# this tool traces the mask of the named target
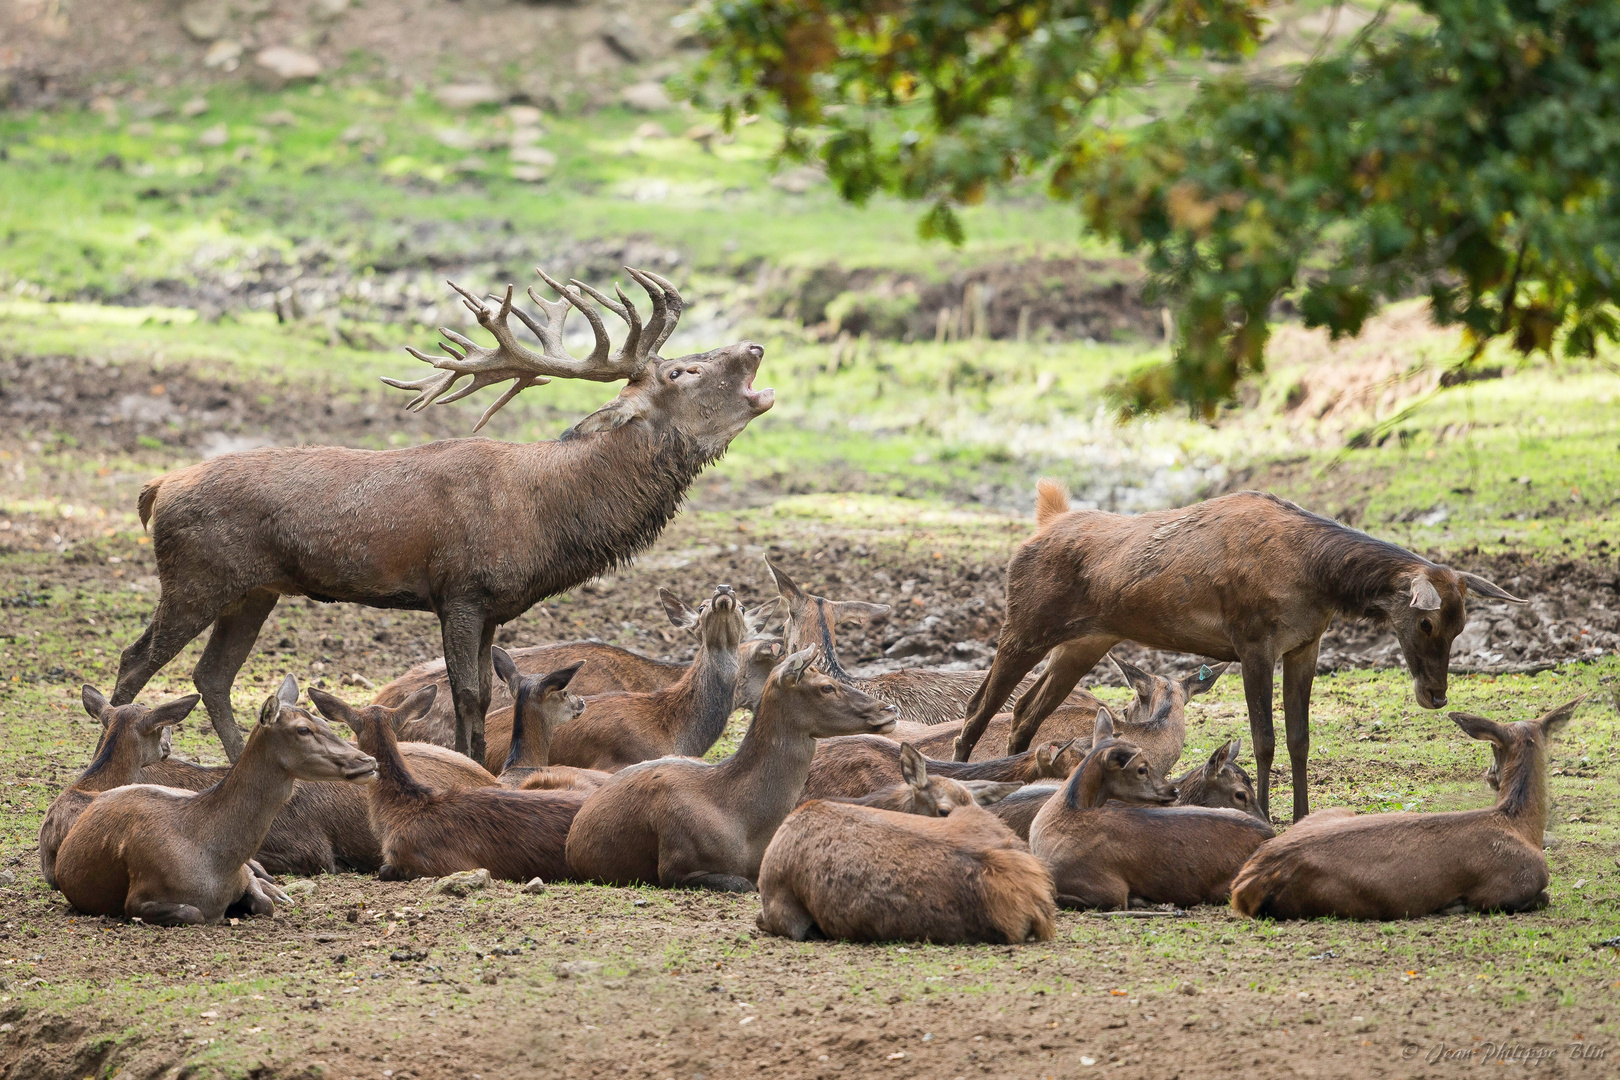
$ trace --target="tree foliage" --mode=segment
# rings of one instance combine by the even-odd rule
[[[1381,302],[1404,295],[1427,294],[1437,321],[1463,326],[1477,348],[1503,334],[1521,351],[1592,353],[1600,338],[1620,339],[1614,306],[1620,257],[1620,4],[1612,0],[1418,0],[1397,28],[1385,23],[1388,6],[1357,36],[1284,71],[1231,62],[1179,104],[1132,126],[1109,124],[1107,105],[1187,56],[1238,62],[1261,38],[1260,0],[791,0],[715,0],[701,10],[701,27],[711,44],[708,92],[727,94],[728,109],[776,108],[786,122],[785,152],[820,157],[843,197],[858,201],[880,191],[930,203],[921,230],[959,243],[962,231],[953,207],[978,201],[990,186],[1032,173],[1044,177],[1053,196],[1075,201],[1093,230],[1143,254],[1156,288],[1177,314],[1173,363],[1142,372],[1119,389],[1127,412],[1182,400],[1208,412],[1263,362],[1269,319],[1280,299],[1292,300],[1308,324],[1353,336]]]

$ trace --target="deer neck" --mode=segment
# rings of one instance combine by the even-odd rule
[[[255,727],[239,757],[217,784],[198,794],[192,802],[187,832],[222,870],[242,866],[260,848],[274,821],[294,792],[294,779],[276,758],[271,736],[261,727]]]
[[[676,689],[676,697],[681,707],[665,711],[665,720],[673,725],[672,735],[676,754],[687,756],[701,756],[720,738],[732,710],[740,667],[738,648],[712,648],[705,642]]]
[[[1538,743],[1531,743],[1525,746],[1518,759],[1502,770],[1496,809],[1506,820],[1510,828],[1538,848],[1542,847],[1549,813],[1549,793],[1547,788],[1544,750]]]
[[[1318,519],[1317,532],[1309,544],[1305,570],[1329,605],[1345,617],[1384,620],[1390,604],[1401,602],[1401,592],[1412,571],[1434,567],[1432,563],[1399,546],[1326,519]]]
[[[125,731],[114,737],[104,737],[94,760],[71,786],[79,791],[99,792],[122,786],[141,782],[138,738],[133,732]]]
[[[771,830],[797,805],[809,776],[811,763],[816,751],[817,738],[803,733],[787,714],[780,695],[768,695],[762,702],[736,753],[718,766],[724,779],[724,787],[738,814],[751,825],[758,823],[768,824]]]
[[[385,720],[373,720],[365,723],[357,740],[361,749],[375,759],[377,764],[377,778],[372,787],[374,797],[384,802],[414,802],[426,800],[432,793],[430,789],[419,783],[410,772],[398,750],[398,741],[389,722]]]
[[[1100,755],[1093,750],[1069,779],[1064,788],[1065,805],[1074,810],[1090,809],[1103,805],[1107,797],[1104,787],[1105,776]]]

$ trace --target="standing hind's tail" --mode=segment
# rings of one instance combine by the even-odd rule
[[[143,528],[148,528],[153,508],[160,487],[166,477],[160,476],[150,481],[142,487],[138,497],[138,512]]]
[[[1049,478],[1041,478],[1037,484],[1037,502],[1036,515],[1038,528],[1043,528],[1053,519],[1070,511],[1068,495],[1063,485],[1057,481]]]

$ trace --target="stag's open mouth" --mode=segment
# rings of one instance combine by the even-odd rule
[[[752,386],[755,373],[750,373],[744,383],[742,393],[757,416],[772,408],[774,404],[774,388],[768,388],[754,390]]]

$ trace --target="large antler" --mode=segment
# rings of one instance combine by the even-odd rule
[[[543,281],[564,299],[548,302],[531,287],[526,291],[542,312],[538,318],[513,305],[514,286],[508,285],[498,311],[453,281],[449,283],[483,327],[496,338],[495,348],[481,346],[448,327],[439,328],[448,356],[429,355],[407,345],[408,353],[440,370],[415,382],[384,378],[387,385],[418,392],[406,408],[417,412],[437,401],[452,403],[485,387],[509,380],[513,383],[485,412],[473,430],[480,430],[494,414],[524,389],[560,378],[612,381],[635,378],[652,361],[675,327],[685,304],[674,286],[657,274],[626,267],[626,271],[648,294],[654,308],[651,322],[644,327],[635,307],[615,283],[616,302],[583,282],[572,280],[572,290],[536,269]],[[592,327],[596,343],[590,355],[582,359],[571,356],[563,346],[562,331],[570,308],[581,311]],[[610,340],[600,315],[581,293],[586,294],[625,321],[629,329],[624,345],[610,356]],[[517,341],[507,321],[515,313],[542,344],[539,354]],[[444,396],[464,376],[472,376],[472,383]]]

